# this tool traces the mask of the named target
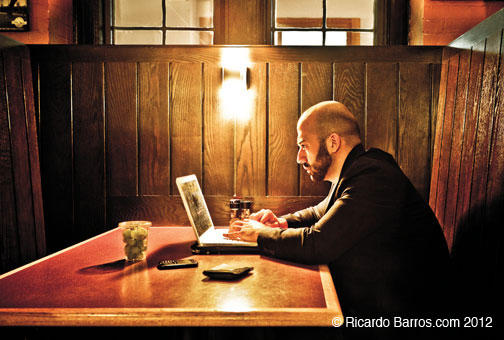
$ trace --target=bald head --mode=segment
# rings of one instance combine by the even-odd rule
[[[348,110],[344,104],[336,101],[324,101],[311,107],[302,114],[298,121],[297,127],[316,135],[321,139],[324,139],[333,133],[339,134],[339,136],[352,144],[360,143],[360,132],[358,123],[354,115]]]

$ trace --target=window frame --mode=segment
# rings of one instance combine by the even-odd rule
[[[109,14],[107,20],[105,20],[106,24],[104,28],[105,34],[105,41],[112,45],[117,45],[115,42],[115,34],[116,30],[143,31],[162,31],[162,43],[155,46],[161,46],[172,45],[166,42],[166,32],[169,31],[202,32],[213,32],[211,44],[199,44],[203,46],[210,46],[215,44],[216,25],[215,24],[215,1],[212,1],[213,6],[212,21],[212,27],[195,27],[183,26],[185,27],[177,26],[166,26],[166,4],[165,0],[157,0],[161,2],[162,16],[162,26],[115,26],[115,0],[111,0],[109,1],[105,1],[105,6],[108,6],[105,12]]]
[[[276,0],[269,0],[270,4],[270,13],[271,13],[269,29],[269,38],[272,46],[285,46],[280,44],[275,44],[275,33],[280,31],[280,36],[279,40],[281,40],[281,32],[297,32],[295,31],[304,32],[322,32],[322,45],[313,45],[316,46],[331,46],[326,44],[326,32],[347,32],[347,43],[358,39],[360,44],[360,37],[357,33],[366,32],[373,33],[373,38],[376,42],[375,36],[377,32],[375,23],[372,29],[356,28],[351,27],[347,28],[339,28],[327,27],[327,0],[322,0],[322,27],[313,27],[312,25],[303,23],[306,19],[319,21],[319,18],[285,18],[290,22],[299,22],[299,26],[289,27],[277,27],[276,22]],[[343,20],[347,25],[352,26],[352,18],[329,18],[329,20]],[[376,11],[374,11],[372,16],[376,17]],[[373,20],[376,24],[376,19]],[[306,26],[300,26],[304,24]]]
[[[79,44],[111,45],[112,41],[111,20],[111,0],[73,0],[74,26],[74,43]],[[374,15],[374,44],[383,46],[392,45],[408,45],[408,3],[404,1],[384,0],[375,0]],[[234,15],[228,11],[228,0],[213,0],[214,9],[213,22],[214,30],[213,45],[236,44],[227,37],[230,29],[230,17]],[[264,18],[263,26],[256,28],[264,34],[264,43],[274,47],[274,19],[273,10],[274,4],[273,0],[261,0]]]

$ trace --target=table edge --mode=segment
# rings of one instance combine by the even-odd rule
[[[317,308],[268,308],[245,311],[232,311],[212,310],[200,308],[182,308],[178,309],[166,308],[0,308],[0,326],[169,326],[173,327],[180,326],[204,327],[209,326],[248,326],[252,327],[265,326],[321,326],[330,327],[335,318],[343,319],[339,309]]]

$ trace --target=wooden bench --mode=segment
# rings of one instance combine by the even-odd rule
[[[447,290],[456,290],[465,310],[474,312],[491,310],[495,312],[501,309],[497,304],[502,295],[503,255],[502,251],[504,216],[504,77],[503,48],[504,10],[502,10],[459,38],[444,49],[433,157],[430,192],[430,204],[443,228],[451,253],[455,278],[454,287],[443,287]]]
[[[6,271],[45,255],[46,247],[38,148],[34,104],[34,100],[29,52],[27,47],[0,35],[0,191],[0,272]]]

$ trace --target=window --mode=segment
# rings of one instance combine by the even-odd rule
[[[112,24],[111,28],[112,38],[112,43],[117,45],[126,44],[159,45],[182,44],[211,45],[214,39],[213,8],[213,0],[112,0]]]
[[[274,45],[320,45],[324,46],[345,45],[373,45],[374,31],[374,0],[272,0],[273,20],[272,30]]]

